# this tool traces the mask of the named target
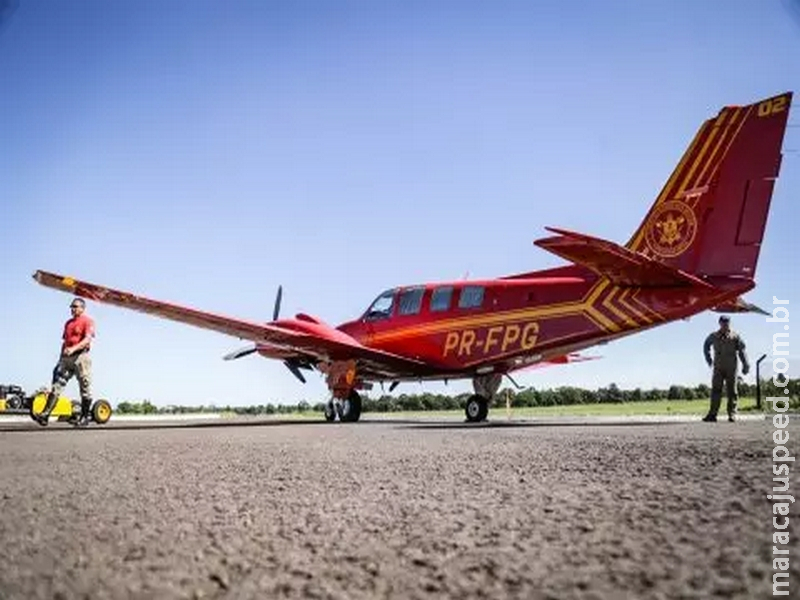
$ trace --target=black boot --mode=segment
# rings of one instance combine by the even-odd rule
[[[50,414],[55,406],[57,398],[52,392],[48,396],[47,401],[45,407],[41,413],[32,415],[34,420],[41,426],[47,426],[49,421]]]
[[[77,426],[82,427],[88,426],[91,420],[91,408],[92,400],[89,398],[83,398],[81,401],[81,412],[79,420],[78,418]]]

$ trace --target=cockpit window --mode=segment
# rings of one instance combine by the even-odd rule
[[[391,316],[394,300],[395,290],[387,290],[376,299],[370,307],[365,315],[364,320],[371,321],[385,319]]]
[[[459,308],[471,308],[480,307],[483,301],[484,291],[484,286],[465,286],[461,292],[459,300]]]
[[[414,288],[405,290],[399,295],[398,306],[398,315],[410,315],[419,313],[425,289],[423,288]]]
[[[453,289],[450,285],[446,287],[440,287],[433,290],[430,302],[430,311],[433,312],[447,311],[450,307],[450,305]]]

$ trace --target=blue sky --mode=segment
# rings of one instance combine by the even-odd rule
[[[0,225],[3,229],[0,380],[34,389],[49,382],[70,297],[34,284],[31,275],[37,268],[245,319],[269,321],[278,284],[284,285],[282,317],[305,311],[336,325],[359,314],[378,293],[389,286],[432,280],[496,276],[564,264],[532,243],[548,225],[566,227],[624,243],[638,225],[700,124],[726,104],[744,104],[788,90],[800,91],[800,20],[787,11],[788,3],[735,0],[576,3],[534,2],[38,2],[22,1],[0,29]],[[158,404],[253,404],[325,400],[326,389],[317,375],[304,387],[281,365],[256,356],[225,363],[220,357],[243,344],[241,340],[116,308],[89,303],[99,331],[94,349],[95,393],[116,401],[148,398]],[[602,346],[603,361],[520,374],[519,383],[543,388],[557,385],[644,387],[709,381],[700,346],[717,319],[710,313]],[[784,144],[785,156],[750,301],[770,307],[773,295],[799,305],[796,239],[800,213],[800,118],[794,109]],[[732,321],[748,343],[752,359],[769,352],[776,327],[753,314]],[[403,385],[395,392],[462,391],[466,385]]]

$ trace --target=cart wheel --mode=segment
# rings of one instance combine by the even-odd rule
[[[93,404],[91,411],[92,417],[95,422],[99,424],[104,424],[111,418],[112,410],[110,403],[104,399],[100,399]]]

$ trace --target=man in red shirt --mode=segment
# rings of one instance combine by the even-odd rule
[[[76,424],[80,426],[88,425],[92,401],[91,386],[91,359],[89,355],[92,340],[95,334],[94,322],[85,312],[85,301],[81,298],[75,298],[71,303],[72,316],[65,324],[62,336],[62,343],[59,361],[53,371],[52,386],[44,411],[33,418],[41,425],[45,426],[61,392],[71,378],[76,375],[79,384],[81,400],[81,414]]]

